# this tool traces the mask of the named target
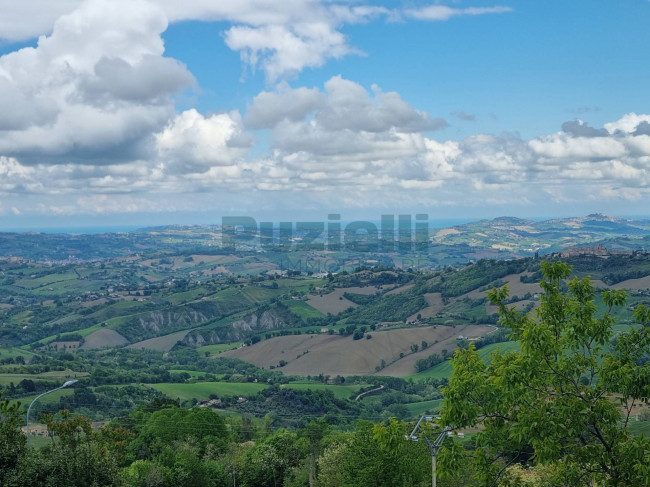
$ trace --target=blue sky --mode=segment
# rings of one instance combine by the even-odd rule
[[[84,225],[124,225],[219,222],[222,215],[244,214],[275,219],[322,218],[334,210],[349,219],[377,217],[386,213],[428,213],[433,218],[476,218],[512,215],[524,217],[565,216],[599,212],[625,216],[650,214],[650,97],[646,92],[650,71],[650,2],[643,0],[510,1],[490,2],[479,0],[365,2],[344,0],[228,1],[118,0],[0,1],[0,228]]]

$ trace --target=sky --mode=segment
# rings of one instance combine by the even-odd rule
[[[621,216],[650,215],[650,28],[650,0],[496,0],[399,0],[376,2],[341,0],[0,0],[0,229],[69,226],[135,226],[183,223],[219,223],[222,216],[245,215],[274,221],[323,220],[331,213],[340,213],[343,220],[378,219],[383,214],[428,214],[432,220],[490,218],[504,215],[537,218],[603,213]]]

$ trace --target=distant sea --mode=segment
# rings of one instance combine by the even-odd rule
[[[85,234],[92,235],[108,233],[125,232],[132,232],[141,229],[145,229],[149,226],[154,227],[166,226],[164,225],[140,225],[118,226],[72,226],[50,227],[38,227],[12,228],[0,228],[0,233],[19,233],[32,232],[50,234],[61,234],[80,235]],[[481,218],[459,218],[457,219],[443,219],[429,220],[429,229],[438,229],[461,225],[481,220]],[[379,228],[381,227],[381,221],[377,220],[368,220]],[[343,228],[351,221],[342,220],[340,222]],[[213,223],[220,224],[220,221]],[[413,219],[412,224],[416,222]],[[175,223],[169,223],[170,226]],[[397,227],[397,220],[395,224]]]
[[[180,222],[171,222],[167,224],[155,224],[104,226],[61,226],[43,227],[39,226],[27,227],[12,227],[4,228],[0,227],[0,233],[15,233],[34,232],[50,234],[62,234],[79,235],[83,234],[92,235],[108,233],[125,232],[131,232],[149,227],[157,227],[177,224]],[[428,221],[429,229],[439,229],[462,225],[482,220],[491,220],[493,217],[474,217],[469,218],[431,219]],[[620,218],[645,220],[650,219],[650,215],[624,215]],[[542,221],[567,217],[551,217],[521,217],[519,218],[537,221]],[[381,220],[369,219],[368,221],[376,225],[379,230],[381,227]],[[218,219],[212,223],[199,223],[196,225],[217,225],[222,222]],[[341,219],[340,223],[343,228],[351,221]],[[415,214],[412,214],[412,224],[415,223]],[[259,218],[257,222],[269,220],[274,220]],[[297,221],[313,221],[315,220],[299,219]],[[195,224],[193,223],[183,222],[182,224]],[[275,220],[274,227],[279,220]],[[328,223],[324,219],[323,223]],[[395,224],[397,227],[397,220]]]
[[[50,234],[62,234],[81,235],[83,234],[92,235],[108,233],[127,232],[131,232],[139,229],[145,227],[145,225],[138,225],[134,226],[94,226],[72,227],[45,227],[23,228],[0,228],[0,233],[23,233],[30,232]]]

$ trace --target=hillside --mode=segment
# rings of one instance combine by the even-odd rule
[[[415,361],[432,353],[441,353],[443,349],[453,352],[457,347],[457,337],[461,335],[478,338],[494,330],[490,326],[462,325],[456,327],[432,326],[367,332],[362,339],[355,340],[352,336],[326,335],[308,335],[277,337],[232,351],[224,352],[222,356],[240,359],[263,368],[277,367],[281,360],[287,363],[280,368],[284,374],[305,376],[322,374],[342,376],[376,374],[402,377],[413,373]],[[415,344],[420,350],[422,342],[430,344],[427,348],[414,353],[411,348]]]

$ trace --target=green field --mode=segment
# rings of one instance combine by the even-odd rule
[[[147,386],[157,390],[171,398],[185,400],[193,399],[202,400],[209,399],[210,395],[225,396],[250,396],[268,387],[266,384],[252,383],[211,382],[210,382],[201,382],[188,384],[180,383],[171,383],[149,384]]]
[[[76,372],[68,370],[63,371],[52,371],[39,374],[24,374],[0,373],[0,385],[6,386],[12,382],[16,384],[25,379],[33,380],[52,381],[61,381],[61,383],[76,378],[84,377],[89,374],[86,372]]]
[[[206,352],[211,356],[217,355],[225,351],[232,350],[240,347],[243,342],[232,342],[234,343],[229,343],[210,345],[200,347],[195,350],[202,356],[205,356]]]
[[[43,345],[53,341],[66,341],[68,336],[81,335],[79,336],[85,337],[102,328],[101,324],[97,324],[87,328],[82,329],[72,332],[65,333],[49,336],[35,342],[36,344]]]
[[[34,353],[28,351],[13,347],[9,348],[0,348],[0,359],[9,358],[14,358],[20,356],[27,358],[34,356]]]
[[[429,378],[441,379],[450,377],[452,370],[451,362],[447,360],[425,371],[408,376],[416,381]],[[519,349],[519,344],[516,342],[502,342],[488,345],[478,350],[479,355],[486,364],[489,364],[490,360],[490,353],[498,349],[503,353],[511,351],[515,351]]]
[[[354,395],[356,395],[361,388],[367,386],[367,384],[353,385],[331,385],[319,383],[290,383],[282,386],[284,388],[289,388],[297,390],[328,390],[332,392],[334,396],[340,399],[347,399]]]
[[[316,318],[321,318],[325,316],[323,313],[309,305],[306,302],[297,300],[289,300],[284,302],[291,311],[303,319]]]
[[[435,399],[437,400],[432,400],[413,403],[406,404],[407,409],[408,408],[411,419],[412,418],[418,417],[426,413],[432,412],[438,409],[442,406],[443,399]]]
[[[190,375],[192,379],[198,379],[201,377],[205,377],[208,373],[218,378],[222,378],[223,374],[212,374],[208,372],[194,370],[180,369],[171,369],[168,371],[172,374],[177,374],[186,373]]]
[[[73,390],[69,388],[61,389],[51,393],[44,396],[38,400],[38,404],[58,404],[61,397],[71,395],[73,394]],[[10,400],[10,404],[17,402],[21,403],[23,409],[26,410],[29,405],[39,394],[34,394],[32,395],[26,396],[19,398]],[[31,421],[31,414],[30,416],[30,423]]]
[[[279,294],[279,290],[273,290],[265,287],[255,286],[247,286],[241,289],[241,293],[252,302],[258,304],[266,301],[270,299],[275,295]]]
[[[642,434],[646,437],[650,437],[650,421],[631,421],[628,425],[628,430],[634,434],[634,435],[638,435]]]

